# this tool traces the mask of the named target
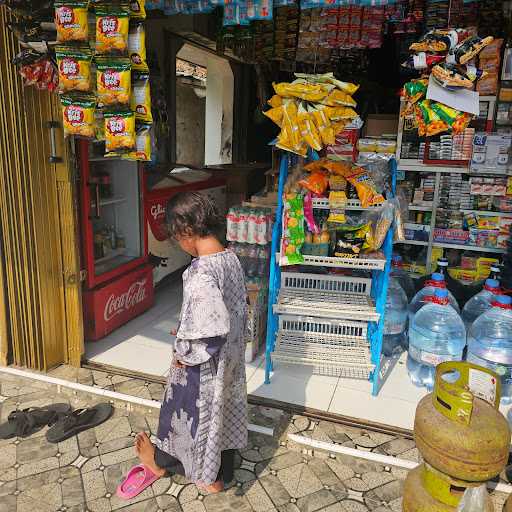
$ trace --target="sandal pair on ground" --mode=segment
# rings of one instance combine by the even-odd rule
[[[9,415],[7,421],[0,425],[0,439],[8,439],[16,437],[25,438],[41,430],[46,426],[50,427],[46,433],[46,439],[51,443],[58,443],[70,438],[85,430],[95,427],[109,419],[113,412],[112,404],[103,403],[87,408],[72,410],[70,404],[60,403],[39,407],[32,407],[25,409],[12,411]]]

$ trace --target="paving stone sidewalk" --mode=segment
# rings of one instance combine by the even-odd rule
[[[118,483],[131,466],[137,462],[133,448],[133,437],[142,430],[155,434],[159,411],[126,407],[116,402],[114,416],[104,424],[57,445],[46,443],[45,429],[27,439],[0,440],[0,512],[54,512],[59,511],[82,512],[138,511],[145,512],[169,511],[182,512],[271,512],[390,512],[401,512],[401,493],[406,471],[343,455],[310,450],[288,440],[287,433],[295,433],[315,439],[418,461],[418,454],[412,440],[289,414],[279,410],[260,407],[250,407],[250,422],[260,425],[274,427],[275,437],[249,432],[249,446],[237,456],[235,479],[224,493],[206,497],[182,477],[163,478],[129,503],[121,500],[114,494]],[[59,394],[55,385],[0,374],[0,421],[4,421],[12,409],[39,406],[54,402],[69,402],[75,409],[102,401],[100,396],[79,394],[63,388]],[[60,367],[53,375],[138,396],[158,400],[163,390],[162,385],[90,370]],[[501,509],[505,496],[495,493],[493,497],[497,512]]]

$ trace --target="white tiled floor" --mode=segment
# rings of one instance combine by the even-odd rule
[[[416,405],[427,391],[414,387],[408,379],[404,353],[399,360],[394,360],[377,397],[372,396],[370,383],[366,381],[312,375],[310,368],[291,365],[277,364],[269,385],[264,384],[264,360],[261,356],[253,362],[246,365],[248,392],[253,395],[364,420],[400,428],[412,429]],[[91,361],[157,376],[166,376],[170,362],[170,346],[173,340],[170,331],[177,323],[182,300],[180,284],[158,290],[154,307],[143,315],[133,320],[102,340],[86,344],[86,357]]]

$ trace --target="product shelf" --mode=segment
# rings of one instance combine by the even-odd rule
[[[303,255],[304,260],[300,265],[319,267],[342,268],[350,269],[371,270],[383,270],[386,263],[386,259],[368,258],[347,258],[323,256]],[[276,253],[276,259],[279,263],[280,257],[280,253]]]
[[[447,243],[433,242],[433,247],[434,247],[465,250],[477,252],[484,252],[504,254],[506,251],[505,249],[497,248],[490,248],[484,247],[474,246],[459,244],[451,244]]]
[[[380,205],[371,206],[367,208],[363,208],[360,201],[357,199],[347,199],[346,205],[344,209],[348,211],[352,210],[357,211],[363,211],[369,209],[375,209],[380,207]],[[318,209],[330,209],[329,202],[328,198],[313,198],[312,202],[313,208]]]
[[[280,370],[273,362],[306,366],[314,373],[331,376],[370,380],[373,394],[377,395],[380,389],[382,376],[381,371],[385,306],[390,272],[394,227],[390,228],[381,249],[383,254],[382,258],[342,258],[323,256],[303,255],[304,261],[295,267],[311,267],[369,271],[371,278],[366,278],[307,273],[287,272],[287,266],[281,266],[279,249],[282,235],[283,197],[288,171],[297,162],[295,157],[283,151],[281,155],[277,196],[278,200],[273,231],[270,268],[265,367],[265,383],[269,384],[272,372]],[[395,192],[397,175],[396,160],[391,160],[390,165],[392,197]],[[329,203],[327,198],[313,199],[313,208],[329,209]],[[348,200],[346,210],[363,210],[358,200]],[[309,158],[317,159],[318,155],[312,153]]]
[[[433,207],[433,205],[428,206],[412,205],[412,204],[408,206],[408,209],[411,211],[423,211],[427,212],[432,211]]]
[[[401,244],[410,245],[427,246],[429,245],[428,241],[412,240],[406,240],[408,239],[404,240],[397,241],[394,243]]]
[[[371,359],[371,352],[367,337],[367,324],[363,323],[347,321],[331,321],[308,317],[301,317],[281,315],[279,321],[279,326],[273,360],[288,364],[305,365],[312,368],[314,373],[326,375],[354,378],[367,379],[374,368]]]

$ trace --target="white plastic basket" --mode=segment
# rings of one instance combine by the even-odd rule
[[[291,314],[327,318],[368,321],[378,321],[380,315],[376,312],[372,298],[370,297],[371,285],[371,279],[344,276],[320,275],[304,273],[294,273],[282,272],[281,277],[281,286],[278,300],[273,311],[278,314]]]
[[[329,198],[313,198],[312,202],[313,208],[318,209],[330,209],[329,202]],[[345,210],[366,210],[363,208],[359,199],[347,199],[346,206]],[[382,205],[376,205],[372,206],[366,209],[374,209],[382,207]]]
[[[300,265],[310,266],[314,266],[336,268],[341,268],[367,270],[383,270],[387,261],[382,258],[369,258],[359,257],[355,258],[345,257],[335,257],[308,255],[303,255],[303,261]],[[280,253],[276,253],[276,260],[280,262]]]
[[[272,356],[273,360],[288,364],[304,365],[310,367],[313,373],[324,375],[367,379],[374,367],[372,363],[369,345],[367,338],[367,323],[338,320],[326,320],[309,317],[281,315],[279,319],[279,328],[274,352]]]

